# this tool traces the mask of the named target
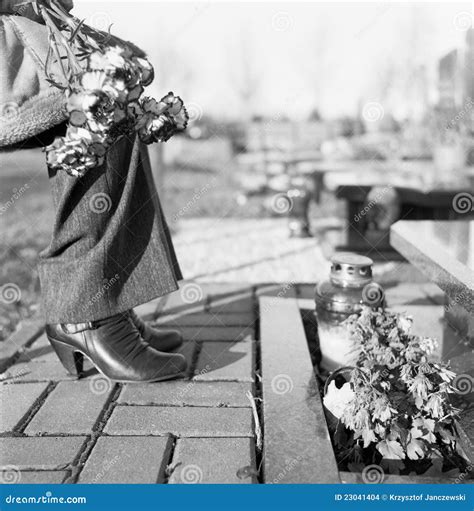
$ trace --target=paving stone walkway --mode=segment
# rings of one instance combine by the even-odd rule
[[[186,379],[153,384],[114,384],[91,368],[85,378],[76,381],[66,374],[49,345],[44,334],[27,347],[12,366],[3,374],[0,450],[3,480],[21,482],[164,483],[220,482],[233,483],[255,483],[257,454],[254,441],[254,422],[250,400],[256,397],[256,342],[255,289],[250,286],[223,286],[209,291],[203,285],[199,299],[192,301],[181,291],[169,296],[167,303],[154,302],[138,310],[148,319],[161,315],[158,323],[184,327],[185,343],[181,350],[188,360],[189,372]],[[152,306],[156,308],[155,313],[149,313]]]
[[[260,454],[255,445],[255,418],[252,411],[252,399],[259,408],[259,376],[256,364],[258,348],[257,300],[262,295],[297,297],[306,286],[225,284],[202,284],[197,294],[191,294],[185,284],[178,292],[137,308],[142,317],[159,325],[180,327],[186,337],[181,351],[189,361],[189,372],[185,379],[153,384],[114,384],[91,368],[87,369],[85,377],[77,382],[65,372],[43,334],[27,346],[2,375],[1,397],[2,403],[0,450],[3,482],[38,483],[188,483],[203,482],[226,483],[256,483]]]
[[[0,438],[0,482],[39,483],[200,483],[261,483],[261,452],[256,443],[256,422],[261,422],[261,383],[258,364],[260,359],[258,305],[259,296],[312,299],[314,282],[327,275],[329,266],[316,239],[290,240],[287,235],[286,222],[278,220],[253,221],[195,225],[191,222],[176,237],[184,272],[190,279],[183,282],[179,291],[135,309],[143,318],[159,326],[179,327],[186,340],[181,350],[190,364],[186,379],[154,384],[113,384],[91,367],[79,382],[67,375],[49,345],[38,320],[25,322],[6,348],[2,363]],[[386,280],[404,279],[399,262],[385,267]],[[218,258],[210,263],[209,246]],[[221,282],[233,278],[236,283]],[[255,418],[252,403],[258,412]]]

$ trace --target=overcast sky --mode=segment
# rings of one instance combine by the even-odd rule
[[[435,101],[436,60],[452,48],[463,46],[467,27],[472,21],[472,4],[451,2],[441,3],[312,3],[286,2],[244,3],[133,1],[99,1],[76,0],[75,14],[101,29],[113,23],[112,31],[146,49],[158,73],[151,91],[156,95],[170,88],[203,112],[218,116],[243,117],[251,110],[270,115],[289,114],[298,117],[305,116],[316,105],[326,117],[356,113],[358,105],[371,101],[386,102],[386,108],[401,116],[411,113],[406,90],[413,69],[422,64],[426,65],[427,100]]]

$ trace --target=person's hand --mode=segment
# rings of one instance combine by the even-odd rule
[[[42,17],[37,14],[33,6],[33,2],[22,0],[2,0],[0,7],[0,14],[14,14],[26,17],[34,21],[42,23],[43,21]],[[70,11],[73,7],[73,0],[56,0],[65,10]],[[49,0],[45,1],[49,3]]]

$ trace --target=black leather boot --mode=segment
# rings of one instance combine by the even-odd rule
[[[183,342],[183,337],[177,330],[167,329],[162,329],[158,330],[151,327],[142,320],[139,317],[133,310],[130,310],[130,316],[133,322],[140,333],[141,337],[152,347],[160,351],[167,352],[172,351],[180,347]]]
[[[144,342],[133,322],[128,314],[119,314],[102,320],[78,324],[51,324],[46,326],[46,334],[51,344],[65,368],[72,374],[78,376],[82,373],[83,356],[88,357],[97,369],[109,379],[119,382],[153,382],[165,380],[184,375],[186,368],[186,359],[180,354],[171,354],[159,352]]]

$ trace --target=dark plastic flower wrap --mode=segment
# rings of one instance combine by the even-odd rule
[[[112,37],[96,37],[94,31],[66,14],[65,21],[68,26],[76,24],[69,41],[76,43],[76,53],[68,58],[69,66],[61,78],[66,93],[69,122],[65,137],[58,137],[53,144],[46,148],[48,165],[52,168],[65,171],[74,176],[82,176],[89,170],[103,164],[109,147],[121,136],[137,134],[141,141],[147,144],[166,141],[176,133],[185,129],[188,121],[188,115],[181,99],[170,92],[159,101],[142,96],[145,87],[151,83],[154,77],[153,68],[146,58],[134,51],[134,47]],[[58,55],[57,38],[64,45],[62,32],[56,33],[55,24],[44,7],[42,11],[48,24],[53,24],[51,45],[55,51],[51,56]],[[54,85],[61,86],[56,77],[50,76]]]

